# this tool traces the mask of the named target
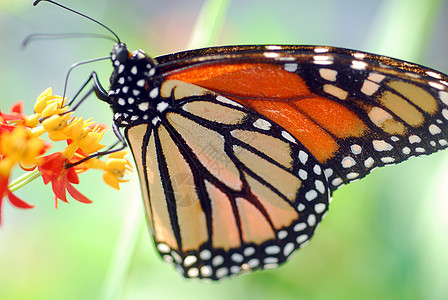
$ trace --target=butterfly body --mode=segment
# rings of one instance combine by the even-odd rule
[[[157,248],[164,260],[174,263],[185,277],[218,280],[225,277],[258,269],[275,267],[282,263],[309,240],[327,210],[332,192],[344,184],[362,178],[375,168],[400,162],[409,157],[432,153],[447,146],[448,85],[446,76],[431,69],[390,58],[345,49],[316,46],[236,46],[211,48],[177,53],[152,59],[139,49],[130,54],[124,44],[116,44],[111,56],[114,69],[108,96],[116,125],[123,127],[138,168],[149,225],[154,236]]]

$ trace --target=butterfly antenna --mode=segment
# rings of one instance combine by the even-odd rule
[[[43,40],[68,39],[66,38],[98,38],[110,40],[114,42],[118,41],[114,38],[108,35],[97,34],[83,33],[68,33],[58,34],[34,33],[36,34],[31,34],[24,39],[22,43],[21,48],[26,48],[31,42]]]
[[[92,21],[101,26],[107,30],[114,35],[115,38],[117,43],[121,43],[121,42],[117,34],[108,27],[100,22],[84,14],[74,10],[66,6],[60,4],[54,1],[50,0],[36,0],[33,4],[33,6],[35,6],[41,2],[48,2],[60,7],[64,9],[74,13],[83,17],[91,21]]]

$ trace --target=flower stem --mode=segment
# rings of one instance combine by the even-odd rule
[[[199,15],[197,19],[187,46],[188,49],[200,48],[209,46],[215,43],[215,40],[218,35],[220,29],[224,20],[230,0],[209,0],[204,2]]]
[[[101,299],[107,300],[122,299],[125,292],[124,288],[126,284],[128,275],[130,270],[131,262],[135,252],[138,243],[143,232],[143,206],[141,202],[136,199],[128,204],[124,217],[122,228],[115,247],[103,285],[102,295]]]
[[[11,192],[14,192],[41,176],[41,172],[37,169],[34,170],[26,173],[12,181],[9,185],[8,188]]]

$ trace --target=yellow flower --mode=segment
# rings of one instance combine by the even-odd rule
[[[83,152],[87,154],[91,154],[98,151],[106,145],[99,144],[105,132],[105,130],[99,126],[94,126],[92,130],[91,126],[95,123],[89,122],[84,122],[82,118],[75,118],[60,132],[67,135],[67,139],[70,139],[71,141],[70,145],[63,151],[65,156],[71,159],[79,147]]]
[[[43,117],[47,117],[54,114],[59,114],[64,112],[69,109],[63,105],[65,105],[65,100],[60,96],[52,95],[52,88],[48,88],[39,95],[34,106],[34,112],[43,116]]]
[[[132,171],[130,164],[128,160],[124,158],[130,151],[122,150],[110,154],[105,162],[98,159],[94,158],[83,163],[78,167],[83,171],[90,169],[98,169],[103,170],[103,179],[105,183],[112,187],[116,189],[120,189],[119,184],[125,182],[130,181],[122,178],[125,175],[126,171]]]
[[[103,170],[103,178],[106,183],[119,190],[119,184],[128,181],[122,178],[127,170],[131,171],[129,161],[124,158],[128,151],[122,151],[111,154],[105,162],[91,155],[104,147],[100,142],[106,130],[105,125],[82,119],[73,117],[73,112],[65,104],[65,99],[56,95],[52,95],[52,90],[49,88],[39,95],[34,106],[34,113],[28,116],[22,113],[23,104],[19,102],[11,108],[11,113],[0,113],[0,222],[2,201],[6,197],[13,206],[23,209],[34,207],[20,199],[13,193],[29,182],[41,176],[45,184],[51,184],[55,199],[56,208],[58,199],[67,202],[67,193],[76,200],[85,203],[91,203],[91,200],[78,191],[73,185],[81,183],[77,174],[92,169],[98,169]],[[47,142],[40,138],[45,132],[52,141],[63,141],[66,146],[63,150],[46,156],[42,156],[50,146]],[[29,172],[10,182],[11,170],[17,165]],[[81,163],[81,159],[87,159]]]
[[[111,154],[106,161],[106,166],[105,170],[103,174],[103,180],[110,186],[116,189],[119,189],[119,183],[127,182],[128,180],[121,179],[124,175],[126,170],[130,171],[129,165],[129,161],[121,157],[112,157],[115,155]],[[119,151],[124,153],[123,157],[127,152],[127,151]]]
[[[0,175],[8,176],[12,168],[18,163],[26,165],[35,165],[39,163],[40,159],[39,157],[45,152],[48,146],[44,141],[39,139],[32,134],[30,129],[22,126],[19,126],[14,128],[11,132],[6,132],[2,133],[0,141],[0,153],[2,158],[0,161]]]

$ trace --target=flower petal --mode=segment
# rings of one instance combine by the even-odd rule
[[[23,209],[29,209],[34,207],[34,206],[27,203],[22,200],[16,196],[9,190],[7,190],[7,194],[9,201],[10,199],[11,204],[15,206],[16,207]]]
[[[66,169],[66,176],[68,180],[68,182],[75,184],[79,184],[79,178],[74,168],[68,168],[70,169]]]
[[[65,185],[67,182],[64,176],[59,180],[53,180],[52,183],[52,188],[53,192],[57,198],[67,203],[68,203],[66,196]]]
[[[76,200],[83,203],[92,203],[92,201],[82,194],[77,190],[69,183],[67,183],[66,188],[70,195]]]
[[[62,154],[61,152],[57,152],[50,155],[43,157],[44,162],[39,165],[38,168],[42,175],[43,180],[45,185],[51,181],[55,180],[61,176],[62,176],[65,171],[65,163],[67,160]]]

